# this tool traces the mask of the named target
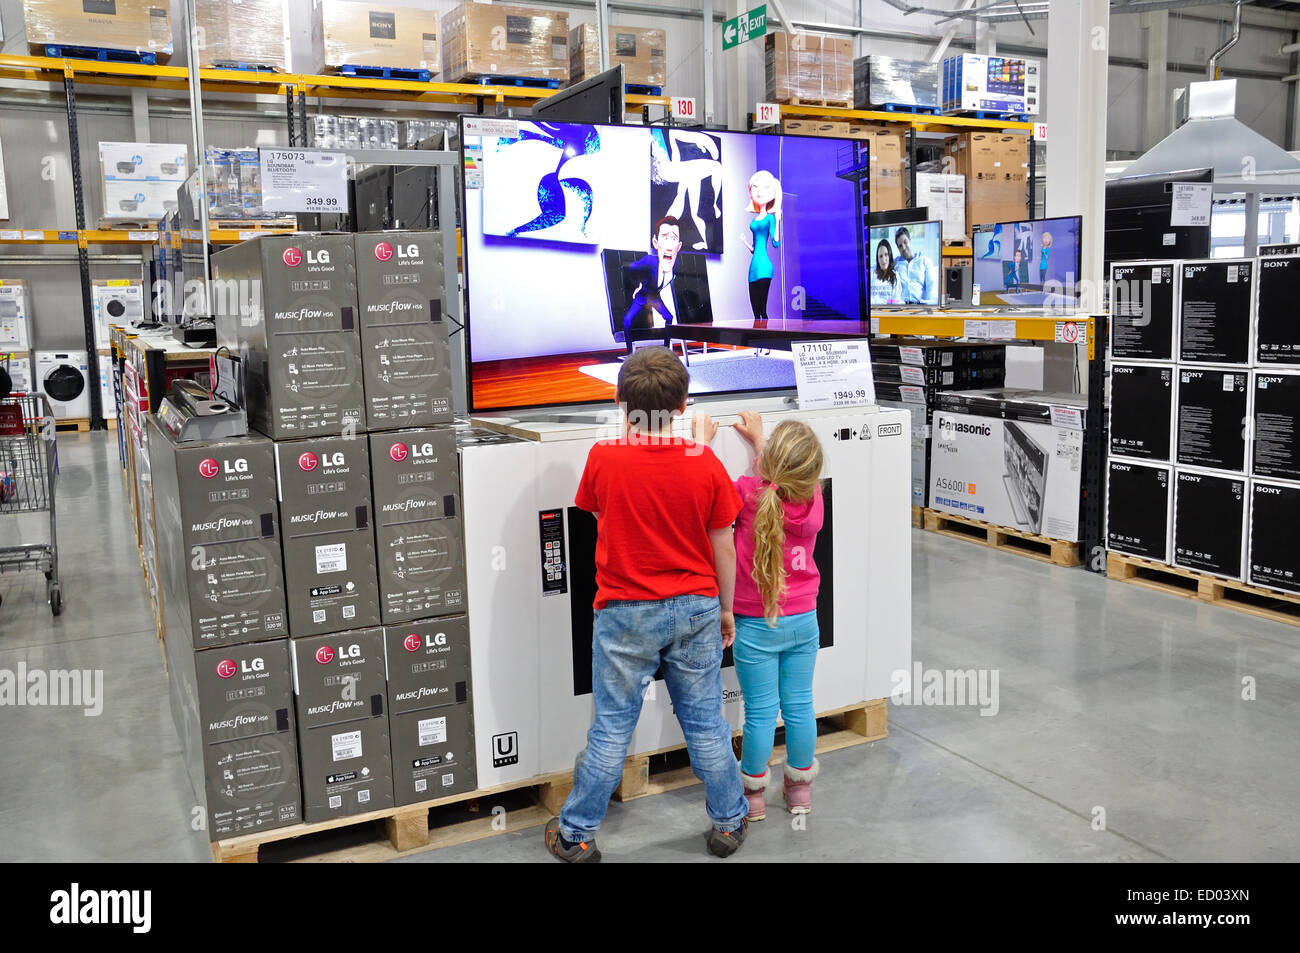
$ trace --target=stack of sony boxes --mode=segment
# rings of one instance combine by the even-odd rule
[[[441,235],[433,232],[261,236],[212,256],[218,343],[238,359],[238,396],[257,435],[223,444],[184,445],[177,474],[196,468],[200,499],[182,515],[187,525],[206,526],[224,543],[224,506],[247,511],[230,544],[249,567],[191,582],[215,587],[202,608],[237,630],[265,674],[257,687],[290,754],[281,760],[302,805],[256,822],[260,829],[298,821],[318,822],[475,789],[458,468],[452,414]],[[212,668],[211,697],[197,693],[199,719],[180,719],[208,727],[221,711],[208,702],[234,703],[244,690],[244,655],[213,649],[213,664],[193,664],[202,680]],[[246,622],[244,578],[265,580],[259,621]],[[205,765],[209,800],[225,775],[223,764]],[[224,554],[209,552],[206,565],[222,571]],[[186,553],[206,540],[185,537]],[[226,467],[243,478],[227,487]],[[231,830],[209,826],[214,840]]]
[[[1114,551],[1292,593],[1300,592],[1300,548],[1295,547],[1293,529],[1300,510],[1300,326],[1294,319],[1295,302],[1300,299],[1300,257],[1121,263],[1112,267],[1111,393],[1107,503],[1107,546]]]

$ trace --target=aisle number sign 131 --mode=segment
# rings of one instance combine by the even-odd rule
[[[766,35],[766,3],[747,12],[725,21],[722,28],[723,50],[728,50],[748,41]]]

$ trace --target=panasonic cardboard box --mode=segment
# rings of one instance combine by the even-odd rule
[[[169,646],[180,641],[197,649],[269,639],[288,635],[272,441],[259,437],[177,444],[151,415],[147,426],[159,571],[168,598],[164,599]]]
[[[1226,364],[1248,365],[1251,361],[1251,336],[1254,300],[1254,259],[1216,259],[1184,262],[1181,267],[1180,282],[1179,361],[1183,363]]]
[[[1300,323],[1296,316],[1297,302],[1300,302],[1300,256],[1269,257],[1260,259],[1257,300],[1255,359],[1257,364],[1300,365]]]
[[[1184,568],[1206,572],[1236,580],[1243,579],[1245,566],[1247,501],[1245,477],[1229,476],[1179,468],[1175,474],[1174,500],[1173,563]]]
[[[304,815],[306,822],[316,822],[393,807],[393,795],[383,634],[377,627],[289,641],[293,664],[293,682],[299,725]]]
[[[455,430],[447,427],[370,434],[375,512],[376,559],[378,564],[381,613],[384,624],[465,611],[465,572],[460,515],[460,485]]]
[[[291,632],[295,638],[377,625],[379,621],[378,589],[373,536],[369,459],[366,440],[346,437],[322,437],[276,443],[276,472],[283,540],[286,596]]]
[[[403,805],[474,790],[477,786],[472,710],[469,631],[466,616],[450,616],[391,626],[384,628],[395,803]]]
[[[446,290],[441,233],[429,231],[390,231],[355,235],[355,253],[367,427],[375,430],[425,426],[451,422],[453,416],[450,353],[447,327],[443,317]]]
[[[1300,372],[1279,371],[1253,371],[1253,410],[1252,475],[1290,480],[1300,480]]]
[[[1175,316],[1177,305],[1176,280],[1179,270],[1177,261],[1120,262],[1112,265],[1110,295],[1110,344],[1112,358],[1144,361],[1173,361],[1175,357]]]
[[[1171,449],[1175,368],[1168,365],[1115,363],[1111,370],[1111,399],[1109,424],[1110,454],[1169,462],[1171,457]]]
[[[1170,465],[1150,464],[1112,458],[1108,463],[1106,497],[1106,546],[1110,550],[1161,562],[1169,562],[1172,494]]]
[[[1300,593],[1300,547],[1296,546],[1295,527],[1300,524],[1300,486],[1252,479],[1251,486],[1249,557],[1247,583],[1293,593]]]
[[[276,440],[322,435],[336,435],[365,428],[362,362],[356,315],[357,301],[352,235],[301,234],[257,237],[212,255],[214,312],[219,346],[227,347],[240,358],[249,424]]]
[[[1179,367],[1176,397],[1176,463],[1180,465],[1238,472],[1244,472],[1246,464],[1246,435],[1249,425],[1250,373],[1244,369]]]

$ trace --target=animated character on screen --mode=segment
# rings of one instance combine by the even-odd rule
[[[644,328],[653,327],[653,316],[656,311],[668,325],[674,323],[676,306],[672,289],[674,270],[681,245],[679,221],[673,217],[665,217],[656,222],[652,243],[654,254],[645,255],[628,266],[628,284],[636,288],[633,301],[623,320],[624,339],[628,352],[632,351],[631,330],[635,327]]]
[[[902,302],[909,304],[921,304],[937,301],[937,267],[924,253],[913,248],[910,233],[906,227],[900,227],[895,233],[895,241],[898,251],[898,260],[895,265],[900,287]]]
[[[537,140],[548,143],[557,149],[557,163],[555,169],[542,175],[538,184],[536,194],[539,214],[529,221],[512,229],[508,237],[517,237],[533,232],[551,228],[562,223],[568,213],[566,192],[576,198],[583,217],[581,227],[584,236],[593,211],[594,192],[590,182],[577,176],[563,174],[565,164],[575,157],[598,154],[601,147],[598,131],[592,127],[558,124],[537,123],[520,129],[518,142]]]
[[[1016,248],[1013,253],[1013,261],[1004,263],[1004,287],[1007,291],[1020,289],[1021,281],[1021,270],[1024,263],[1021,248]]]
[[[1040,240],[1039,271],[1039,284],[1045,284],[1049,270],[1051,250],[1053,242],[1052,236],[1050,232],[1044,232]]]
[[[876,246],[876,261],[870,285],[872,305],[881,305],[897,304],[901,302],[899,277],[896,271],[893,251],[887,239],[881,239]]]
[[[767,320],[767,300],[774,272],[774,265],[768,253],[769,237],[773,248],[780,248],[780,233],[782,193],[780,183],[770,172],[759,170],[749,180],[749,210],[755,217],[749,225],[749,233],[743,237],[752,255],[748,276],[752,313],[756,320]]]
[[[721,201],[722,167],[719,142],[707,134],[685,130],[667,130],[669,156],[665,160],[652,155],[654,173],[666,183],[676,183],[676,194],[666,212],[666,216],[681,219],[684,213],[690,217],[699,236],[692,246],[697,251],[712,250],[721,253],[721,247],[710,249],[707,239],[707,222],[720,222],[722,216]],[[712,184],[712,210],[705,210],[703,185],[707,179]],[[702,156],[697,158],[683,158],[684,151],[689,155]]]

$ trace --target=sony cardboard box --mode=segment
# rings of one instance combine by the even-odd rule
[[[177,443],[152,415],[147,429],[159,571],[166,591],[168,643],[183,643],[197,649],[270,639],[288,635],[276,490],[275,461],[272,442],[260,437],[208,442]]]
[[[450,350],[447,326],[443,318],[447,290],[443,264],[442,236],[439,232],[391,231],[355,235],[355,255],[367,426],[371,430],[419,427],[451,422],[453,414]]]
[[[22,0],[27,44],[36,47],[51,45],[119,49],[142,53],[153,53],[161,63],[173,52],[173,38],[168,4],[159,0]]]
[[[1206,572],[1236,580],[1243,578],[1245,568],[1247,503],[1245,478],[1177,468],[1174,484],[1173,563],[1184,568]]]
[[[1251,259],[1216,259],[1186,262],[1181,265],[1179,305],[1179,361],[1185,363],[1230,364],[1249,365],[1252,353],[1250,345],[1253,319],[1255,261]]]
[[[1111,270],[1110,299],[1110,348],[1112,358],[1143,361],[1174,361],[1176,353],[1174,343],[1176,327],[1178,261],[1145,261],[1113,264]]]
[[[1168,462],[1171,458],[1174,382],[1175,368],[1168,365],[1134,364],[1115,362],[1111,368],[1110,433],[1110,453],[1115,455]]]
[[[1300,364],[1300,323],[1295,320],[1296,303],[1300,300],[1300,256],[1268,257],[1260,259],[1257,287],[1255,361],[1261,365],[1269,364],[1292,365]]]
[[[1175,460],[1179,465],[1237,472],[1244,472],[1246,467],[1246,446],[1250,412],[1250,374],[1243,369],[1223,368],[1179,367],[1176,397],[1176,429]]]
[[[609,68],[623,64],[625,83],[663,88],[666,83],[667,70],[666,55],[666,32],[661,29],[621,26],[609,26],[607,45]],[[569,83],[574,84],[600,74],[596,24],[584,24],[570,30],[570,64]]]
[[[1300,486],[1261,480],[1251,480],[1250,527],[1249,555],[1247,583],[1293,593],[1300,593],[1300,548],[1295,545],[1295,527],[1300,524]]]
[[[381,612],[384,624],[465,611],[465,573],[459,499],[459,473],[455,433],[452,428],[429,428],[370,435],[375,513],[376,558],[378,563]]]
[[[30,349],[31,336],[30,329],[30,289],[25,279],[2,279],[0,283],[0,352],[25,351]]]
[[[442,17],[442,79],[453,83],[464,78],[497,75],[553,79],[563,82],[567,81],[570,69],[568,14],[560,11],[494,3],[490,4],[467,2],[457,6]]]
[[[781,103],[799,102],[849,108],[853,102],[853,42],[851,38],[822,34],[773,32],[765,36],[766,101]]]
[[[213,303],[218,343],[239,357],[249,424],[276,440],[322,435],[334,435],[364,429],[364,394],[360,343],[356,317],[357,297],[352,235],[302,234],[258,237],[217,252],[211,259],[214,278]]]
[[[1172,495],[1171,466],[1164,464],[1150,464],[1112,458],[1108,463],[1106,495],[1106,546],[1110,550],[1161,562],[1169,562]]]
[[[319,437],[276,443],[276,473],[284,551],[286,597],[291,632],[295,638],[377,625],[379,621],[378,591],[371,512],[370,471],[366,440],[353,437]]]
[[[1252,476],[1300,481],[1300,372],[1290,372],[1277,369],[1252,372],[1253,405],[1252,448]]]
[[[294,690],[299,728],[304,820],[311,823],[374,811],[393,806],[393,796],[383,632],[378,627],[291,640]]]
[[[854,108],[866,109],[876,106],[902,106],[939,108],[939,80],[940,64],[921,60],[914,60],[878,55],[858,57],[853,63]]]
[[[173,657],[168,679],[173,711],[190,780],[197,797],[205,802],[208,836],[214,840],[286,826],[302,821],[298,759],[288,642],[277,640],[191,652],[186,647],[185,658]]]
[[[201,67],[231,67],[243,64],[270,67],[283,72],[288,69],[285,38],[285,20],[286,4],[281,0],[196,0],[196,21],[202,31],[203,42],[199,51]]]
[[[384,628],[395,803],[403,805],[474,790],[477,785],[472,714],[469,629],[466,616],[452,616]]]
[[[407,69],[424,69],[436,74],[440,68],[438,13],[402,6],[379,5],[353,0],[323,0],[321,5],[324,65],[333,68],[350,65]]]

